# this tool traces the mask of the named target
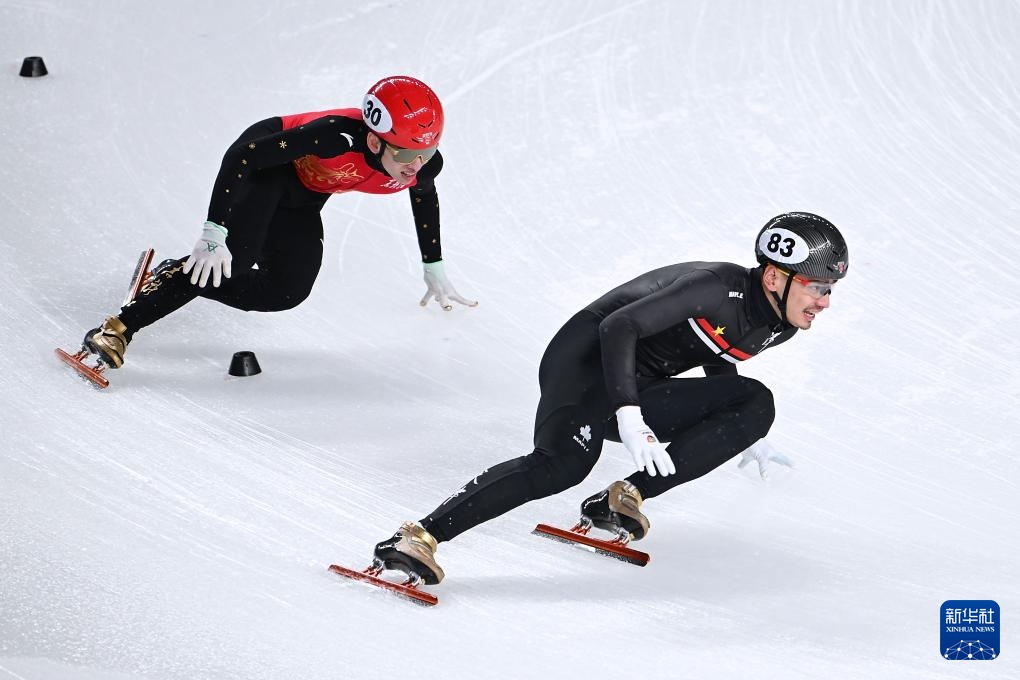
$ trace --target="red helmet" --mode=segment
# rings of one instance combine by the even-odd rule
[[[442,105],[437,96],[429,86],[417,79],[407,76],[391,76],[381,80],[370,88],[363,100],[362,111],[366,125],[382,139],[397,147],[413,149],[423,149],[437,146],[444,128],[444,115]]]

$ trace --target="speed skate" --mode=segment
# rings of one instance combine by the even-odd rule
[[[406,581],[400,583],[384,579],[380,576],[385,567],[380,560],[373,560],[372,564],[363,570],[359,571],[338,565],[330,565],[329,571],[344,577],[363,582],[387,591],[421,606],[433,606],[438,604],[438,598],[420,588],[422,580],[410,574]]]
[[[589,518],[583,517],[578,523],[568,530],[545,524],[538,524],[532,533],[546,538],[587,548],[600,555],[617,559],[639,566],[646,566],[650,560],[649,554],[626,547],[631,537],[626,531],[621,529],[613,539],[607,540],[592,537],[588,535],[593,525]]]
[[[108,366],[92,352],[83,340],[80,349],[76,352],[72,353],[60,348],[54,349],[57,357],[97,388],[102,389],[109,386],[109,382],[104,373]],[[135,299],[141,290],[151,278],[152,274],[149,270],[154,256],[154,249],[150,248],[141,252],[135,267],[131,282],[123,304],[127,303]]]

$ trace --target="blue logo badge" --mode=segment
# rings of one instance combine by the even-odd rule
[[[998,604],[991,600],[948,600],[941,605],[940,615],[941,635],[941,655],[948,660],[993,660],[1000,654],[1000,609]]]

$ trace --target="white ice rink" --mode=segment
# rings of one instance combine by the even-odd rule
[[[1020,258],[1020,5],[1010,0],[778,0],[258,2],[0,1],[0,680],[466,679],[573,678],[1020,678],[1018,262]],[[619,283],[656,266],[693,259],[753,263],[753,238],[767,218],[790,209],[817,212],[837,223],[851,243],[851,271],[812,330],[740,368],[774,390],[779,415],[769,440],[797,462],[764,482],[735,462],[645,504],[654,529],[637,547],[654,556],[644,570],[531,536],[536,522],[570,523],[582,498],[631,472],[630,456],[613,443],[584,485],[513,511],[440,547],[440,605],[427,610],[326,572],[331,562],[364,567],[374,543],[427,512],[483,468],[530,451],[539,359],[548,339],[573,312]],[[199,300],[137,335],[109,390],[92,391],[51,354],[117,309],[138,250],[152,245],[158,258],[187,255],[199,233],[222,152],[248,124],[273,115],[359,105],[365,88],[396,72],[420,76],[442,96],[448,114],[439,187],[448,273],[476,310],[419,308],[424,288],[408,199],[353,194],[331,198],[324,211],[326,257],[312,296],[295,311],[258,315]],[[993,599],[1002,609],[1001,658],[982,664],[940,658],[940,604],[949,599]],[[264,371],[257,378],[229,378],[225,371],[236,350],[253,350]],[[23,57],[43,55],[51,74],[37,80],[17,76]]]

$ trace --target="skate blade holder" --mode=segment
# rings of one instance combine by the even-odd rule
[[[533,530],[533,534],[561,542],[580,546],[603,556],[609,557],[639,566],[646,566],[650,559],[649,554],[626,547],[630,539],[630,534],[624,531],[611,540],[603,540],[591,537],[587,535],[593,525],[587,517],[583,517],[570,531],[544,524],[540,524]]]
[[[406,571],[405,574],[407,578],[404,582],[397,584],[404,587],[418,588],[425,583],[424,579],[418,574],[412,571]],[[385,569],[385,563],[378,558],[373,558],[373,562],[362,571],[364,573],[374,577],[379,577]]]
[[[83,378],[87,380],[96,387],[102,389],[109,386],[109,382],[103,374],[107,367],[101,360],[97,358],[95,366],[89,366],[84,363],[84,359],[88,357],[89,351],[84,345],[81,350],[72,355],[62,349],[58,348],[55,351],[56,355],[66,364],[72,367]]]
[[[418,587],[425,582],[418,574],[409,573],[406,581],[400,583],[384,579],[380,576],[384,568],[381,562],[374,560],[372,564],[360,571],[353,570],[339,565],[330,565],[329,571],[350,579],[366,583],[380,588],[422,606],[433,606],[438,604],[438,598]]]
[[[593,521],[585,515],[582,515],[577,524],[575,524],[569,531],[585,536],[589,534],[594,525]],[[626,545],[632,540],[632,536],[627,530],[620,526],[616,526],[615,531],[616,537],[608,542],[612,544]]]

